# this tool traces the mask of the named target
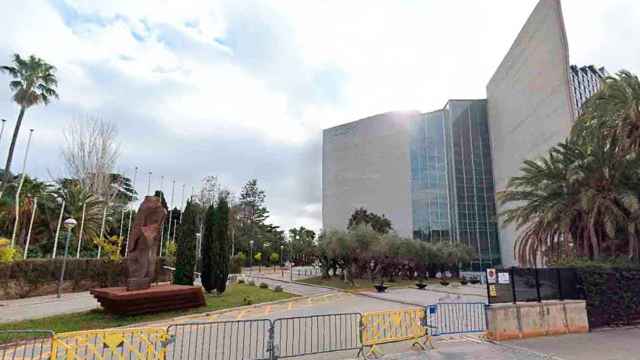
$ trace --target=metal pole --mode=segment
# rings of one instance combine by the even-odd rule
[[[107,211],[108,203],[107,206],[104,207],[100,233],[99,242],[100,240],[98,251],[97,258],[100,258],[101,256],[101,244],[103,237]]]
[[[85,220],[86,206],[86,200],[83,204],[83,206],[81,220],[79,232],[78,241],[77,251],[76,258],[79,258],[80,256],[81,245],[82,241],[84,224]]]
[[[15,208],[16,210],[14,226],[12,235],[11,244],[12,249],[15,245],[15,241],[17,233],[19,222],[19,214],[20,203],[19,199],[21,191],[25,178],[26,164],[32,136],[34,130],[31,128],[28,136],[28,140],[23,161],[22,168],[22,172],[18,188],[16,192],[15,199]]]
[[[170,239],[171,237],[172,216],[172,208],[174,200],[175,180],[173,180],[172,184],[171,197],[171,201],[169,207],[169,223],[168,228],[167,239]]]
[[[1,141],[4,132],[5,124],[7,120],[5,119],[1,119],[2,125],[1,123],[0,134],[0,139]]]
[[[183,183],[182,188],[182,199],[181,206],[182,212],[181,210],[179,222],[182,223],[182,218],[185,208],[184,201],[185,203],[185,188],[186,184]]]
[[[175,240],[176,226],[177,228],[176,221],[178,220],[174,220],[173,235],[172,240],[175,244]]]
[[[61,298],[62,289],[64,280],[64,276],[66,265],[66,261],[68,254],[70,236],[72,228],[76,225],[76,221],[71,218],[65,221],[65,227],[67,230],[67,234],[65,243],[65,247],[64,256],[62,262],[62,266],[58,285],[57,294],[57,298]]]
[[[164,239],[164,222],[161,227],[161,239],[159,249],[159,255],[157,256],[162,256],[163,245]]]
[[[60,229],[64,212],[65,206],[65,200],[63,199],[59,218],[57,226],[56,235],[55,235],[53,251],[52,256],[55,259],[57,251],[57,247]]]
[[[147,194],[146,192],[147,196],[150,196],[150,191],[151,179],[152,171],[150,171],[149,170],[148,175]]]
[[[121,242],[122,240],[123,227],[124,219],[124,215],[126,211],[127,210],[123,207],[121,214],[121,220],[120,225],[119,238]]]
[[[128,244],[131,232],[131,226],[133,210],[129,211],[129,216],[127,236],[125,247],[125,258],[128,254]],[[132,187],[132,193],[130,197],[130,202],[132,201],[133,197],[133,191],[135,191],[136,177],[137,177],[138,167],[136,166],[134,170],[134,173]]]
[[[34,199],[32,214],[30,221],[25,247],[24,253],[23,255],[23,259],[27,259],[28,251],[32,229],[36,213],[37,207],[38,198],[36,196]]]
[[[64,255],[62,262],[62,266],[58,285],[57,294],[57,298],[61,297],[62,288],[64,279],[64,275],[66,266],[66,258],[68,254],[69,241],[70,237],[70,231],[71,233],[70,229],[67,233],[65,244],[65,248]]]

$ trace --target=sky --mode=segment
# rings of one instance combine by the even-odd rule
[[[116,169],[130,176],[138,166],[137,191],[146,193],[147,172],[152,171],[151,188],[159,189],[164,175],[163,189],[169,198],[172,179],[177,183],[173,205],[180,206],[182,183],[190,194],[204,176],[217,176],[224,186],[237,194],[248,179],[257,178],[259,186],[265,190],[272,223],[286,229],[299,226],[321,229],[321,159],[322,129],[383,112],[399,110],[439,110],[449,98],[484,98],[487,83],[538,0],[405,0],[401,1],[285,0],[270,1],[164,0],[0,0],[7,3],[0,14],[0,64],[9,64],[12,54],[37,55],[57,67],[59,100],[27,111],[16,152],[14,167],[21,163],[29,127],[35,129],[26,172],[47,181],[67,174],[62,160],[63,130],[74,118],[97,116],[117,124],[121,154]],[[572,64],[605,66],[611,73],[624,68],[640,74],[640,2],[636,0],[563,0],[563,8]],[[0,118],[7,118],[7,129],[0,143],[0,157],[6,156],[11,132],[19,109],[11,100],[8,75],[0,74]]]

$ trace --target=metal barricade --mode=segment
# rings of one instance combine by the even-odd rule
[[[413,346],[417,345],[424,350],[426,344],[431,345],[430,338],[424,325],[425,311],[422,307],[409,309],[374,312],[367,312],[362,315],[362,327],[361,331],[363,348],[367,346],[371,347],[366,357],[383,353],[376,347],[382,344],[410,340],[414,341]],[[419,341],[421,337],[425,337],[424,343]]]
[[[67,360],[102,359],[165,359],[165,354],[168,337],[166,329],[155,327],[147,328],[128,328],[72,332],[57,334],[52,338],[51,355],[51,360],[63,359]]]
[[[426,309],[426,317],[425,324],[431,331],[431,336],[480,332],[486,331],[486,304],[482,303],[439,303],[432,305],[428,305]]]
[[[199,360],[204,359],[227,360],[266,360],[271,358],[272,348],[272,322],[266,318],[259,320],[246,320],[192,323],[174,324],[169,326],[168,331],[171,339],[168,348],[167,358],[171,360]]]
[[[361,313],[342,313],[341,314],[319,315],[300,317],[283,318],[274,320],[274,358],[284,358],[331,352],[354,350],[360,350],[362,346],[360,335]]]
[[[0,359],[10,359],[41,360],[50,359],[51,355],[51,341],[54,335],[54,331],[44,330],[0,330]]]

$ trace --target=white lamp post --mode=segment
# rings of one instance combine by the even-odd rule
[[[61,296],[62,288],[64,279],[64,275],[66,266],[66,259],[68,255],[69,242],[72,229],[77,225],[77,221],[73,218],[69,218],[64,221],[64,226],[67,231],[67,236],[66,236],[64,256],[62,262],[62,266],[58,286],[57,293],[57,297],[60,298]]]

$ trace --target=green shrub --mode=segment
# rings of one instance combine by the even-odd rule
[[[588,268],[578,269],[579,283],[583,290],[585,296],[590,326],[594,327],[616,325],[630,325],[640,319],[640,270],[622,269],[614,268],[610,269]]]
[[[269,288],[267,287],[269,286],[265,283],[264,282],[260,283],[259,287],[265,289]]]
[[[252,305],[253,303],[252,299],[248,297],[244,297],[243,300],[243,304],[246,305]]]
[[[257,285],[256,284],[254,280],[250,280],[248,283],[248,285],[253,286]]]
[[[242,269],[244,264],[246,260],[246,258],[242,252],[238,253],[238,254],[231,257],[230,266],[229,272],[232,274],[238,274],[242,273]]]
[[[273,289],[275,293],[276,292],[282,292],[283,290],[283,288],[279,285],[277,286]]]

